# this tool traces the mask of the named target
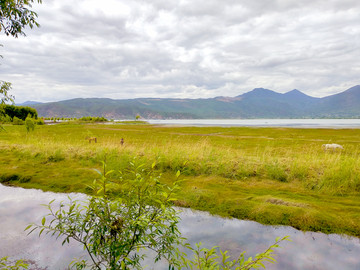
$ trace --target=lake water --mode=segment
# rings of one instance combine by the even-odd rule
[[[149,123],[154,124],[178,125],[193,126],[222,126],[226,127],[233,126],[266,127],[285,127],[308,128],[360,128],[360,119],[175,119],[171,120],[147,120]]]
[[[267,264],[267,269],[302,269],[351,270],[360,269],[360,239],[352,237],[342,237],[338,235],[326,235],[321,233],[309,232],[305,233],[287,226],[267,226],[251,221],[228,219],[212,216],[207,213],[188,209],[182,209],[181,220],[179,227],[183,235],[192,244],[202,241],[205,247],[217,245],[224,249],[230,250],[231,254],[239,254],[246,249],[248,257],[263,251],[275,241],[275,237],[289,235],[293,241],[280,243],[282,248],[276,250],[278,264]],[[30,223],[34,222],[40,224],[42,216],[48,213],[46,208],[39,204],[46,204],[54,198],[58,202],[67,200],[67,194],[44,192],[39,190],[8,187],[0,185],[0,257],[7,256],[26,259],[32,262],[30,269],[65,269],[72,259],[85,254],[82,249],[76,242],[61,246],[61,240],[57,241],[49,236],[38,237],[35,233],[27,236],[23,230]],[[167,269],[165,265],[150,266],[146,269]],[[69,194],[73,197],[86,198],[80,194]]]

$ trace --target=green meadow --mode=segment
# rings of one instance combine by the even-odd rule
[[[221,127],[183,127],[125,123],[121,124],[79,124],[63,123],[54,125],[37,126],[33,132],[27,132],[24,126],[3,125],[5,131],[0,131],[0,181],[4,184],[57,192],[90,192],[88,186],[97,176],[94,168],[100,169],[102,160],[106,162],[108,170],[115,170],[114,179],[120,170],[124,173],[133,159],[149,168],[155,163],[155,170],[162,174],[162,181],[169,183],[175,180],[177,171],[181,172],[181,190],[175,205],[208,211],[213,214],[257,221],[264,224],[281,225],[289,225],[302,230],[319,231],[326,233],[338,233],[360,237],[360,129],[320,129]],[[344,150],[326,151],[321,146],[326,143],[337,143],[343,145]],[[87,138],[97,137],[97,144]],[[123,137],[125,144],[120,144]]]

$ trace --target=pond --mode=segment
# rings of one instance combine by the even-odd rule
[[[202,242],[204,246],[209,248],[215,245],[219,246],[224,250],[228,250],[233,254],[240,254],[244,249],[249,257],[263,251],[274,242],[276,237],[289,235],[293,242],[281,242],[281,248],[276,250],[277,264],[267,264],[267,269],[360,269],[360,239],[352,237],[343,237],[339,235],[326,235],[321,233],[309,232],[304,233],[293,228],[285,226],[266,226],[255,222],[235,219],[226,219],[216,216],[212,216],[207,213],[188,209],[182,209],[181,220],[179,227],[183,235],[191,244]],[[48,236],[39,237],[35,234],[27,235],[24,229],[30,222],[41,223],[42,216],[48,213],[46,208],[39,204],[46,204],[54,198],[58,202],[67,200],[67,194],[44,192],[38,190],[9,187],[0,185],[0,257],[7,256],[14,258],[22,258],[28,260],[32,263],[29,269],[66,269],[72,258],[84,255],[82,248],[76,243],[61,245],[62,241]],[[148,266],[147,269],[167,269],[165,265]],[[70,194],[71,197],[86,198],[81,194]]]

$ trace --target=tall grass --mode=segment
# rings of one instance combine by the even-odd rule
[[[122,169],[128,160],[136,156],[144,162],[150,164],[157,161],[157,169],[164,172],[172,172],[180,170],[183,174],[188,176],[215,175],[239,181],[248,180],[258,181],[264,179],[287,183],[300,182],[305,188],[332,194],[340,194],[359,192],[360,188],[359,167],[360,169],[359,148],[354,141],[354,133],[360,133],[358,130],[346,130],[348,136],[339,136],[345,147],[345,151],[325,152],[321,147],[322,141],[328,141],[329,133],[333,133],[331,140],[337,140],[340,132],[324,130],[303,130],[263,129],[263,134],[259,134],[262,129],[226,128],[165,128],[149,126],[60,125],[39,127],[32,133],[26,134],[22,127],[7,126],[9,131],[0,135],[0,148],[16,149],[25,158],[41,158],[49,162],[58,162],[64,160],[79,160],[84,165],[90,165],[107,157],[108,165]],[[85,138],[90,136],[98,138],[98,143],[89,143]],[[120,138],[125,138],[125,145],[120,145]]]

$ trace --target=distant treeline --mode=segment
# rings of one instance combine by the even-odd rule
[[[84,117],[78,118],[72,117],[74,118],[60,117],[46,117],[43,119],[57,122],[55,121],[65,121],[90,122],[103,122],[110,121],[104,117],[98,117],[86,116]]]
[[[84,117],[77,119],[81,121],[92,122],[104,122],[109,121],[106,118],[102,117],[95,117],[88,116]]]
[[[32,118],[37,119],[38,115],[37,110],[33,108],[29,107],[19,106],[3,104],[4,105],[0,105],[0,114],[10,117],[12,121],[13,120],[15,116],[16,117],[24,121],[29,116]]]

